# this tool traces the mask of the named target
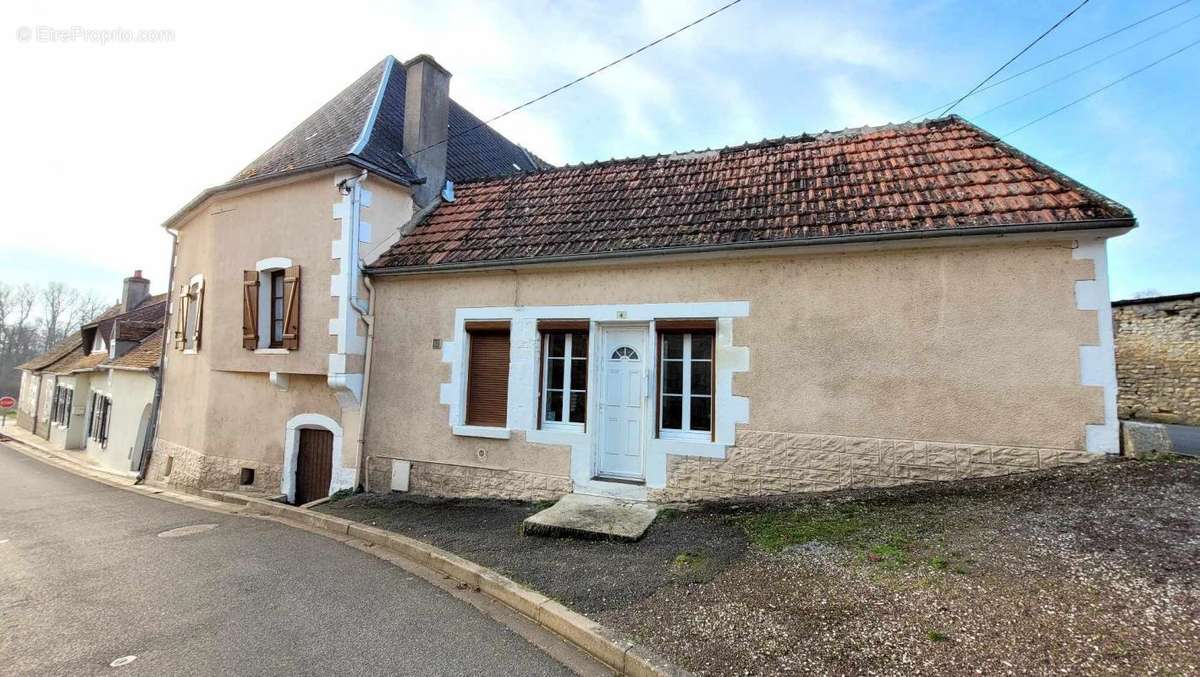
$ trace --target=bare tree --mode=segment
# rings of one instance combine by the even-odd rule
[[[1134,294],[1134,298],[1138,299],[1151,298],[1161,295],[1157,289],[1144,289],[1139,291]]]
[[[41,289],[26,284],[15,286],[0,283],[0,394],[15,394],[19,387],[20,376],[15,367],[37,355],[78,330],[81,325],[92,320],[105,309],[106,305],[95,293],[82,293],[61,283],[54,282]]]

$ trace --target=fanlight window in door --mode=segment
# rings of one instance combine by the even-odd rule
[[[616,349],[612,354],[610,359],[615,360],[627,360],[632,361],[640,359],[637,353],[632,347],[623,346]]]

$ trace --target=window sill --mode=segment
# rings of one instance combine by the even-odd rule
[[[542,421],[541,430],[556,432],[581,433],[585,432],[583,423],[574,423],[554,422]]]
[[[660,430],[659,438],[666,441],[677,441],[699,443],[712,443],[712,438],[711,433],[706,431]]]
[[[184,349],[182,352],[183,355],[194,355],[198,354],[198,351],[194,349]]]
[[[267,355],[285,355],[290,353],[290,350],[282,348],[258,348],[254,350],[254,354]]]
[[[486,438],[497,439],[510,439],[511,431],[507,428],[497,427],[466,425],[454,425],[452,429],[453,434],[457,436]]]

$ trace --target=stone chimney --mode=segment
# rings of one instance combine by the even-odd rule
[[[149,289],[150,281],[142,276],[142,270],[135,270],[132,277],[125,278],[123,286],[122,301],[123,310],[127,312],[134,309],[146,299],[149,295]]]
[[[427,205],[441,193],[446,179],[447,138],[448,134],[449,82],[451,75],[429,55],[421,54],[406,62],[406,83],[403,140],[403,154],[418,176],[425,179],[425,183],[415,187],[414,197],[420,206]]]

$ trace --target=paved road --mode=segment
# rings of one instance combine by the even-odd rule
[[[459,600],[392,565],[330,539],[266,521],[199,510],[108,487],[55,469],[0,444],[0,674],[11,675],[556,675],[571,673],[540,650]],[[218,524],[215,529],[179,538],[158,538],[162,531],[195,524]],[[120,668],[108,667],[111,660],[134,654],[137,660]]]
[[[1174,450],[1179,453],[1183,453],[1191,455],[1200,455],[1200,426],[1166,425],[1167,432],[1171,440]]]

